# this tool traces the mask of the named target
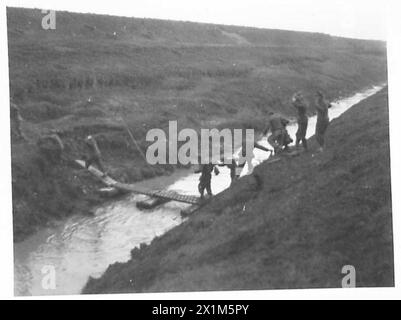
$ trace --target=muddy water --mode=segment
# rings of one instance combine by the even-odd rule
[[[97,208],[94,216],[82,216],[78,214],[54,227],[42,230],[32,237],[21,243],[15,244],[14,253],[14,263],[15,295],[36,295],[79,294],[89,276],[98,277],[104,272],[108,265],[117,262],[126,262],[130,257],[130,251],[142,243],[150,243],[154,237],[159,236],[183,222],[179,212],[188,205],[173,202],[163,205],[152,211],[141,211],[136,208],[136,202],[144,197],[135,194],[121,200]],[[188,171],[180,171],[169,177],[156,178],[140,184],[153,189],[166,189],[175,190],[184,194],[196,195],[199,175]],[[379,91],[383,86],[378,86],[357,94],[351,97],[334,102],[329,114],[331,119],[336,118],[355,104]],[[229,187],[230,181],[228,169],[222,167],[220,176],[213,177],[212,188],[214,193],[218,193]],[[255,157],[252,164],[257,165],[268,158],[268,154],[259,150],[255,150]],[[49,267],[55,271],[55,288],[46,289],[48,283]],[[308,137],[313,135],[317,117],[311,117],[309,122]],[[294,138],[297,128],[295,124],[288,127],[290,135]],[[267,145],[266,138],[260,143]],[[244,175],[250,172],[245,168]]]

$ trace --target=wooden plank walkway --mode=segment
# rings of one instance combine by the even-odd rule
[[[164,190],[152,190],[132,184],[127,184],[119,182],[115,180],[110,177],[103,177],[103,173],[97,169],[92,166],[91,165],[88,169],[89,172],[104,183],[105,185],[128,192],[145,195],[152,197],[175,201],[195,205],[200,204],[200,198],[196,196],[187,195],[183,195],[178,193],[174,191]],[[85,162],[81,160],[76,160],[76,163],[85,169]]]

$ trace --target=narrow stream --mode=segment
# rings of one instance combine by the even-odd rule
[[[89,276],[99,277],[111,263],[124,262],[130,258],[130,251],[142,243],[150,243],[154,237],[159,236],[183,222],[179,212],[188,205],[171,202],[150,211],[142,211],[136,208],[136,202],[144,197],[137,195],[131,195],[123,199],[97,208],[94,216],[75,215],[55,227],[43,229],[23,242],[14,245],[14,267],[15,295],[38,295],[79,294]],[[149,188],[174,190],[183,194],[198,195],[197,189],[199,174],[193,174],[191,170],[175,172],[171,177],[161,177],[146,181],[140,184]],[[381,90],[383,86],[376,86],[356,95],[335,102],[329,112],[331,120],[337,117],[354,105]],[[230,184],[229,170],[222,167],[220,175],[212,178],[212,189],[215,194],[225,190]],[[54,268],[56,277],[56,289],[47,290],[42,287],[43,278],[49,266]],[[268,154],[256,149],[253,162],[255,166],[267,159]],[[307,136],[313,136],[316,122],[316,116],[310,118]],[[297,127],[295,123],[287,128],[290,134],[294,138]],[[266,138],[260,143],[267,145]]]

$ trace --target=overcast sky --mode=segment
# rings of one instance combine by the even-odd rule
[[[60,0],[56,1],[42,0],[25,0],[15,1],[6,1],[8,6],[32,7],[79,12],[86,12],[128,16],[215,23],[220,24],[228,24],[266,28],[318,32],[347,37],[386,40],[386,25],[385,16],[387,0],[270,0],[158,0],[100,0],[96,1],[80,0]]]

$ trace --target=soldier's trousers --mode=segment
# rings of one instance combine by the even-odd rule
[[[308,119],[304,120],[304,119],[302,120],[298,120],[298,129],[296,133],[296,145],[298,146],[301,141],[302,143],[304,148],[307,149],[307,143],[306,136],[308,124]]]
[[[268,141],[270,145],[274,148],[276,154],[283,146],[284,146],[292,142],[292,139],[290,138],[286,129],[280,129],[282,130],[277,130],[272,133],[273,134],[269,136]]]
[[[200,181],[198,187],[199,192],[202,198],[204,195],[205,188],[209,196],[212,196],[211,184],[211,180],[207,181]]]
[[[325,134],[329,125],[329,120],[327,119],[320,120],[318,119],[316,126],[316,131],[315,133],[316,139],[318,143],[321,147],[324,147],[325,141]]]

